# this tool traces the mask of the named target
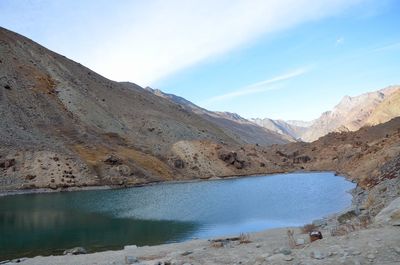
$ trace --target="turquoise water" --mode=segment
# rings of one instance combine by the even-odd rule
[[[166,184],[117,190],[106,190],[41,194],[18,195],[0,198],[0,260],[18,257],[39,255],[60,254],[63,250],[81,245],[90,251],[97,251],[109,249],[119,249],[126,245],[153,245],[162,243],[184,241],[194,237],[206,238],[224,235],[236,235],[240,233],[258,231],[269,228],[301,225],[338,211],[350,205],[352,196],[346,192],[355,185],[329,172],[320,173],[295,173],[198,182]]]

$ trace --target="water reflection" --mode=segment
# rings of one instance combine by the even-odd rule
[[[122,248],[125,244],[150,245],[185,240],[194,236],[204,238],[262,230],[268,228],[300,225],[334,212],[340,211],[351,203],[351,196],[345,192],[355,185],[329,172],[321,173],[305,173],[287,174],[263,177],[252,177],[226,180],[173,184],[167,184],[119,190],[108,190],[47,194],[20,195],[0,198],[0,260],[24,256],[45,255],[59,253],[68,248],[82,246],[91,251]]]
[[[76,211],[56,209],[36,209],[33,211],[26,210],[22,211],[0,211],[0,260],[24,256],[60,254],[63,250],[77,246],[83,246],[87,248],[91,251],[97,251],[109,249],[118,249],[125,245],[137,244],[140,245],[150,245],[159,244],[172,241],[179,241],[186,238],[199,228],[197,224],[191,222],[144,220],[139,220],[124,218],[113,218],[104,214],[86,213],[80,211]]]

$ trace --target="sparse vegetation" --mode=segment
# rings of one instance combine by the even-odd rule
[[[366,209],[370,209],[374,204],[375,203],[375,199],[373,195],[370,193],[367,198],[365,202],[364,201],[364,206]]]
[[[239,236],[239,243],[242,244],[251,243],[252,241],[250,239],[250,234],[248,233],[241,233]]]

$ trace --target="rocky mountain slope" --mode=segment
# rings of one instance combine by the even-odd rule
[[[241,139],[249,144],[257,144],[265,146],[274,143],[286,143],[296,141],[291,135],[283,134],[280,132],[263,126],[259,126],[235,113],[223,112],[215,112],[204,109],[181,97],[171,94],[165,93],[160,90],[147,87],[145,89],[160,97],[165,98],[181,106],[187,110],[195,113],[222,128],[230,136],[235,139]]]
[[[103,185],[120,186],[139,185],[158,181],[192,179],[285,172],[300,170],[332,170],[344,173],[364,187],[374,186],[379,180],[379,169],[399,154],[399,130],[400,118],[372,127],[367,127],[355,132],[331,133],[312,143],[292,143],[281,145],[264,146],[258,143],[286,143],[278,134],[271,133],[234,114],[209,112],[173,95],[158,94],[133,84],[113,82],[66,58],[50,51],[19,35],[1,28],[0,33],[0,129],[0,186],[2,190],[42,188],[61,189]],[[396,106],[393,100],[381,100],[387,106]],[[378,116],[383,120],[387,112],[380,111]]]
[[[312,124],[312,122],[290,121],[279,120],[275,120],[267,118],[262,119],[258,118],[254,118],[256,119],[251,119],[251,121],[265,128],[283,135],[286,135],[293,138],[293,139],[297,139],[301,140],[301,136],[305,133],[306,133],[308,129]]]
[[[99,75],[87,68],[47,49],[16,33],[0,28],[0,130],[0,159],[4,169],[0,171],[0,185],[2,189],[45,187],[55,188],[94,185],[131,185],[156,181],[201,177],[196,169],[185,169],[185,175],[181,174],[185,165],[175,152],[176,145],[180,146],[184,143],[203,141],[207,143],[224,143],[230,146],[239,146],[256,141],[261,145],[288,142],[279,135],[254,126],[235,122],[231,129],[226,126],[221,126],[210,117],[206,117],[172,101],[158,96],[136,85],[113,82]],[[218,119],[222,124],[233,122],[230,120]]]
[[[354,97],[345,96],[339,104],[331,111],[326,112],[321,115],[305,133],[301,135],[301,138],[306,141],[313,141],[330,132],[337,131],[354,131],[359,129],[364,126],[373,125],[385,122],[395,117],[400,116],[400,86],[392,86],[377,91],[364,94]]]
[[[332,132],[349,131],[355,131],[364,126],[368,126],[375,125],[386,122],[395,117],[400,116],[400,86],[391,86],[374,92],[367,93],[354,97],[346,96],[336,105],[332,111],[324,112],[318,119],[308,122],[275,120],[267,118],[263,119],[252,119],[253,122],[270,130],[302,141],[311,142],[316,140],[320,137]]]

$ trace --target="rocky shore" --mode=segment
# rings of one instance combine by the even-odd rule
[[[324,238],[310,243],[307,235],[301,233],[301,229],[294,229],[294,236],[298,245],[291,248],[287,235],[287,229],[277,229],[251,234],[245,241],[235,238],[229,238],[217,240],[195,240],[187,242],[147,247],[126,246],[123,250],[100,252],[91,254],[39,257],[15,260],[4,264],[12,264],[16,263],[29,265],[94,264],[102,265],[117,264],[149,264],[153,265],[160,264],[191,265],[204,264],[286,264],[355,264],[383,264],[392,265],[399,264],[400,258],[400,228],[389,225],[374,225],[367,229],[363,229],[339,236],[332,236],[327,228],[322,230]]]

